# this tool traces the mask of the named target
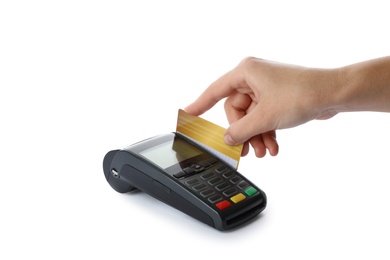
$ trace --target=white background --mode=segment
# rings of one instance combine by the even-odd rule
[[[299,127],[277,132],[281,153],[276,157],[256,158],[253,153],[241,160],[239,170],[267,193],[269,200],[267,209],[251,224],[231,232],[219,232],[142,193],[120,194],[111,189],[103,176],[102,161],[106,151],[123,147],[145,138],[175,130],[177,111],[192,102],[210,83],[235,66],[247,55],[306,66],[330,68],[388,55],[390,43],[389,25],[390,19],[386,1],[109,1],[5,1],[0,2],[0,165],[1,169],[0,192],[0,259],[90,259],[97,258],[124,259],[138,257],[145,259],[239,259],[389,259],[390,223],[389,201],[390,197],[389,180],[390,114],[368,112],[341,114],[327,121],[314,121]],[[227,128],[227,124],[221,102],[202,117]]]

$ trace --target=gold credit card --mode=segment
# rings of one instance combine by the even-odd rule
[[[176,132],[178,132],[184,135],[194,141],[215,156],[225,162],[233,168],[237,169],[241,156],[243,145],[230,146],[224,143],[224,136],[226,129],[213,123],[199,117],[191,115],[180,109],[179,108],[178,116]]]

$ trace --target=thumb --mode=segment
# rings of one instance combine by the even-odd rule
[[[224,138],[225,143],[229,145],[236,145],[241,144],[248,140],[252,137],[257,135],[263,133],[273,130],[267,125],[265,120],[259,116],[259,113],[255,113],[255,109],[240,119],[231,124],[226,131]]]

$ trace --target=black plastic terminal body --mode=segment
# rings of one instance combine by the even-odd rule
[[[242,225],[255,217],[265,209],[267,201],[265,193],[236,171],[232,169],[235,175],[247,181],[257,190],[257,194],[239,203],[239,206],[234,206],[221,210],[217,208],[199,195],[190,187],[184,184],[183,180],[168,173],[163,169],[147,160],[137,152],[133,151],[132,146],[119,150],[112,150],[105,155],[103,162],[103,167],[105,178],[114,190],[121,193],[126,193],[138,189],[171,206],[218,230],[227,230],[235,228]],[[177,133],[170,133],[162,137],[156,137],[145,140],[133,145],[134,147],[145,146],[145,143],[154,143],[161,139],[171,139],[180,134]],[[184,139],[206,154],[208,153],[191,141],[180,135],[180,138]],[[223,163],[218,160],[219,165]]]

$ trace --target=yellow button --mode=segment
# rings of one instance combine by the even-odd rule
[[[246,198],[245,195],[244,195],[241,193],[238,194],[230,198],[231,200],[232,201],[237,204],[238,203]]]

